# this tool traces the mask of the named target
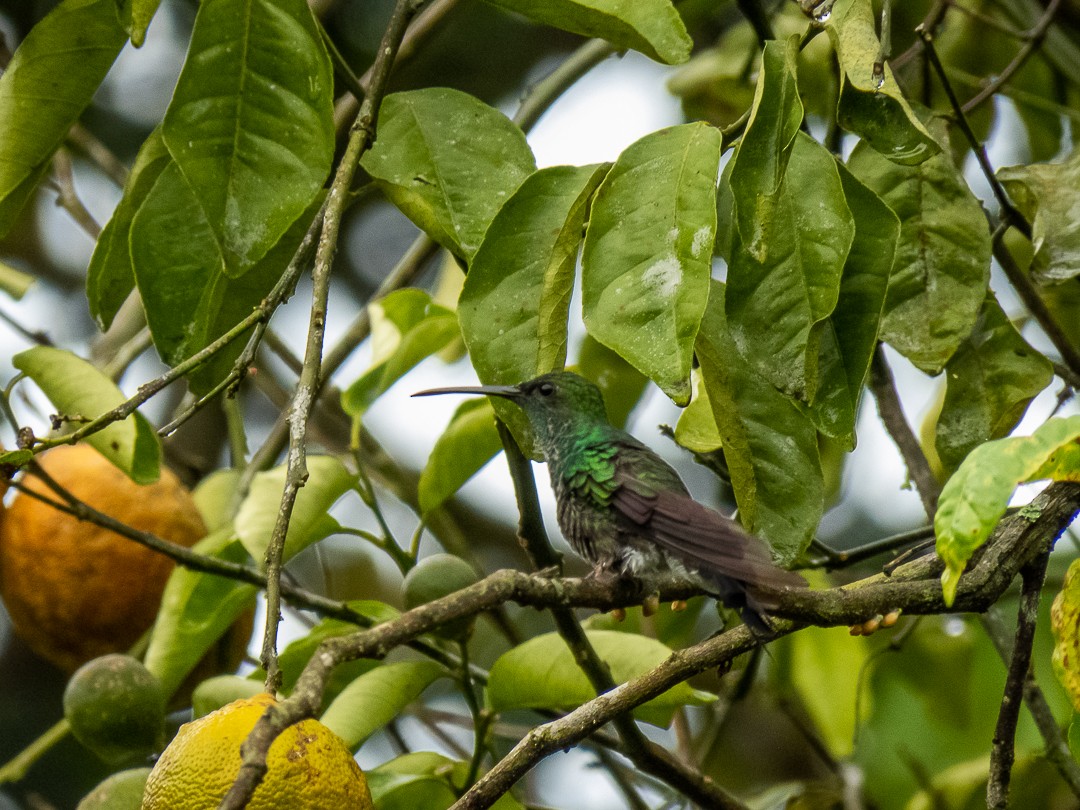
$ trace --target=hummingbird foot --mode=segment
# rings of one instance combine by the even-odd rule
[[[685,611],[688,607],[688,601],[679,599],[672,601],[670,606],[672,612],[680,612]]]
[[[901,613],[900,609],[894,609],[883,615],[878,614],[861,623],[854,624],[849,627],[849,634],[853,636],[869,636],[881,629],[892,627],[897,623]]]
[[[656,614],[659,608],[659,593],[650,593],[642,602],[642,611],[644,616],[648,617]]]

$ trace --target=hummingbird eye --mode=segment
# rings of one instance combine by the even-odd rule
[[[548,396],[552,395],[555,391],[555,386],[549,382],[545,382],[540,385],[537,389],[539,393],[543,396]]]

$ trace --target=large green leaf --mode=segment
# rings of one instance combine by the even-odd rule
[[[866,639],[850,637],[847,627],[812,627],[790,635],[776,645],[776,653],[786,677],[831,753],[838,758],[849,758],[853,752],[859,712],[869,713],[868,696],[860,693],[860,681],[871,654]],[[828,587],[829,583],[821,576],[821,587]]]
[[[468,94],[446,88],[428,88],[388,95],[380,107],[378,139],[361,160],[362,167],[378,180],[389,199],[433,239],[466,261],[471,260],[496,212],[535,168],[535,161],[522,132],[503,114]]]
[[[760,261],[764,260],[770,248],[764,228],[771,222],[788,162],[803,116],[803,108],[796,83],[795,61],[798,50],[798,37],[792,37],[785,41],[771,40],[766,43],[749,120],[738,147],[725,171],[733,196],[733,212],[738,234],[745,249]]]
[[[924,371],[937,374],[971,330],[984,299],[989,279],[991,246],[989,230],[982,207],[945,151],[915,166],[905,166],[890,161],[863,142],[857,145],[849,160],[849,169],[893,210],[901,221],[901,232],[887,295],[881,337]]]
[[[337,531],[341,525],[327,513],[330,507],[347,492],[356,488],[358,484],[357,476],[349,472],[336,457],[313,455],[306,458],[308,478],[297,494],[288,528],[282,560],[287,560],[305,548]],[[256,475],[249,491],[236,515],[235,528],[240,541],[256,561],[262,563],[276,523],[287,472],[287,465],[281,465],[273,469]]]
[[[669,0],[635,0],[629,3],[622,0],[488,0],[488,2],[558,28],[587,36],[603,38],[618,46],[637,50],[660,62],[674,65],[688,60],[693,45],[681,17]]]
[[[837,164],[845,196],[855,224],[854,238],[841,277],[837,305],[822,329],[818,362],[819,383],[816,396],[807,413],[821,432],[842,442],[848,450],[854,446],[855,423],[862,391],[876,344],[890,274],[900,229],[899,220],[879,197],[863,185],[841,164]]]
[[[423,359],[442,350],[452,343],[459,335],[458,319],[454,312],[433,302],[429,294],[419,289],[407,288],[395,292],[369,305],[373,353],[370,368],[341,394],[342,408],[355,420],[359,420],[376,399]]]
[[[741,357],[730,334],[725,315],[725,286],[715,280],[695,347],[716,425],[722,444],[742,523],[751,531],[768,540],[781,564],[792,562],[808,547],[823,513],[824,489],[816,429],[804,413],[791,401],[760,376]]]
[[[215,278],[224,274],[224,261],[212,230],[197,199],[173,160],[164,167],[132,219],[129,234],[130,256],[152,336],[161,358],[169,365],[176,365],[196,350],[201,342],[191,334],[205,293]]]
[[[75,430],[83,420],[93,419],[121,405],[127,399],[117,386],[92,364],[67,351],[51,347],[36,347],[15,355],[11,363],[35,382]],[[111,462],[137,483],[145,484],[157,481],[160,471],[161,445],[152,426],[140,413],[136,412],[123,420],[115,422],[88,436],[86,440]]]
[[[573,289],[575,262],[592,194],[608,170],[609,164],[580,167],[561,166],[542,169],[527,178],[497,213],[471,263],[457,306],[462,330],[477,375],[484,384],[513,384],[562,367],[566,359],[568,310]]]
[[[573,654],[558,633],[548,633],[528,640],[500,656],[491,669],[487,692],[488,706],[496,712],[524,709],[572,709],[595,697],[596,693],[588,679],[575,662]],[[665,661],[671,654],[671,649],[657,640],[638,635],[606,630],[586,631],[587,637],[599,656],[609,667],[615,683],[623,683],[644,674]],[[634,710],[635,717],[657,726],[668,726],[676,708],[686,705],[699,705],[715,700],[715,696],[693,689],[685,681]]]
[[[1051,383],[1053,375],[1052,363],[1025,341],[1002,310],[991,292],[972,332],[946,364],[947,389],[936,429],[936,450],[947,472],[954,470],[972,449],[986,441],[1007,435],[1019,422],[1032,399]]]
[[[842,83],[836,117],[841,126],[857,134],[888,159],[904,165],[918,164],[939,152],[940,148],[907,103],[886,61],[876,73],[875,64],[880,60],[880,45],[875,28],[874,12],[871,0],[835,0],[826,25],[841,67]]]
[[[71,126],[86,108],[128,38],[117,18],[115,0],[65,0],[28,32],[0,79],[0,142],[3,146],[4,158],[0,163],[0,236],[6,234],[47,168],[48,162]]]
[[[649,134],[625,149],[603,181],[594,199],[582,256],[583,317],[589,333],[658,384],[675,401],[684,405],[690,398],[689,378],[694,342],[707,297],[716,224],[715,192],[721,145],[721,132],[702,123],[676,126]]]
[[[750,209],[761,219],[745,222],[749,232],[759,239],[757,250],[743,242],[743,226],[733,230],[728,272],[727,315],[731,332],[742,355],[772,384],[794,398],[811,402],[816,395],[821,337],[825,322],[837,305],[841,275],[856,230],[835,160],[827,150],[804,133],[797,134],[778,193],[770,197],[771,204]],[[746,199],[740,197],[735,180],[742,159],[738,158],[730,179],[738,221],[743,222]]]
[[[334,148],[332,69],[319,30],[305,0],[215,0],[200,4],[188,55],[163,123],[164,140],[189,185],[221,250],[226,274],[237,278],[259,261],[309,205],[329,174]]]
[[[145,665],[161,682],[167,694],[172,694],[207,651],[232,625],[239,615],[253,604],[257,587],[232,579],[177,567],[167,582],[144,661]],[[246,563],[250,560],[243,546],[237,542],[230,526],[226,526],[209,535],[192,548],[196,552],[231,562]]]
[[[102,330],[108,329],[118,310],[135,287],[135,275],[129,243],[132,220],[162,172],[172,162],[158,130],[154,130],[144,143],[137,156],[120,201],[99,237],[87,271],[86,289],[90,312]]]
[[[351,750],[356,750],[370,736],[396,717],[404,708],[417,699],[430,684],[448,673],[441,665],[431,661],[408,661],[380,665],[359,676],[343,689],[322,714],[320,721],[338,735]]]
[[[495,216],[471,264],[457,305],[462,332],[479,379],[486,384],[514,384],[564,366],[567,349],[567,322],[574,283],[574,269],[592,196],[611,164],[578,167],[561,166],[542,169],[527,178]],[[520,409],[502,400],[493,403],[497,415],[508,424],[526,455],[534,455],[528,423]]]
[[[251,313],[282,275],[302,240],[318,204],[318,198],[249,272],[238,278],[229,277],[217,242],[198,202],[174,161],[166,164],[131,221],[129,238],[131,261],[155,346],[165,362],[174,366],[206,346]],[[242,335],[191,374],[188,380],[196,392],[206,391],[226,375],[245,343]]]
[[[946,604],[952,604],[961,574],[971,554],[986,541],[1005,512],[1012,494],[1021,482],[1045,479],[1080,481],[1080,416],[1050,419],[1029,436],[1004,438],[984,443],[972,450],[943,488],[934,522],[937,554],[947,563],[941,578]]]
[[[427,513],[441,505],[496,455],[503,447],[494,423],[495,415],[490,400],[485,397],[465,402],[458,407],[444,433],[439,437],[421,474],[419,485],[419,503],[423,513]]]
[[[1080,206],[1080,148],[1078,146],[1063,164],[1034,164],[1001,168],[996,174],[1019,209],[1032,224],[1032,241],[1036,251],[1031,266],[1032,276],[1041,282],[1058,282],[1080,276],[1080,217],[1076,214]]]

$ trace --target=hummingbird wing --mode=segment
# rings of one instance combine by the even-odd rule
[[[625,448],[613,477],[614,490],[610,502],[616,511],[636,534],[645,536],[704,575],[720,575],[754,588],[776,589],[786,587],[805,587],[806,583],[799,575],[779,568],[773,563],[769,550],[763,541],[747,532],[736,522],[693,500],[672,468],[646,448],[640,447],[665,469],[651,466],[653,480],[632,474],[635,448]]]

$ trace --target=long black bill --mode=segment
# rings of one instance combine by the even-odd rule
[[[514,399],[521,397],[521,392],[516,386],[474,386],[470,387],[452,387],[429,389],[417,392],[410,396],[414,397],[450,394],[477,394]]]

